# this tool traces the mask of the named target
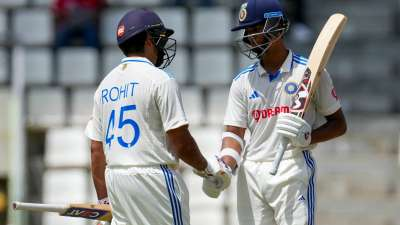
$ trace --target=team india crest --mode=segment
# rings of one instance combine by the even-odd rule
[[[242,22],[246,19],[247,15],[247,8],[246,10],[247,6],[247,3],[244,3],[244,5],[243,3],[239,12],[239,21]]]
[[[117,35],[118,37],[122,37],[124,35],[125,31],[125,27],[126,26],[122,25],[118,27],[117,31]]]

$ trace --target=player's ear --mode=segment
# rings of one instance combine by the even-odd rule
[[[145,47],[150,48],[152,48],[154,45],[154,43],[153,39],[149,33],[148,32],[146,38],[145,43]]]

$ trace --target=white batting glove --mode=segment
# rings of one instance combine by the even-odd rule
[[[290,139],[291,143],[294,147],[305,147],[310,145],[311,141],[311,132],[312,130],[310,125],[303,119],[298,116],[295,115],[290,113],[283,113],[278,116],[276,127],[278,133],[284,137],[286,137]]]
[[[207,168],[203,171],[194,170],[194,174],[195,173],[203,178],[203,183],[202,188],[205,194],[212,198],[216,198],[219,196],[220,192],[227,188],[230,184],[232,175],[232,171],[229,166],[227,166],[218,156],[214,156],[208,160],[207,159],[208,164]]]
[[[216,177],[212,176],[213,177],[207,177],[203,178],[203,182],[202,187],[203,192],[208,196],[212,198],[218,198],[220,194],[223,190],[219,187],[218,183],[220,183]]]

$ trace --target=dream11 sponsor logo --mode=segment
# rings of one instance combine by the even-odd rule
[[[278,107],[274,107],[263,109],[257,109],[252,111],[252,116],[255,121],[258,122],[262,119],[270,118],[278,115],[281,113],[288,113],[290,112],[290,108],[287,106],[276,106]]]

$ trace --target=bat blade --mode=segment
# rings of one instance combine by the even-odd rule
[[[68,205],[56,204],[27,203],[25,202],[13,202],[13,210],[24,210],[42,212],[56,212],[60,214],[58,215],[72,217],[77,217],[94,220],[107,221],[111,221],[112,217],[111,207],[109,205],[101,204],[72,204]]]
[[[342,14],[337,13],[332,15],[325,24],[318,37],[308,58],[307,68],[304,73],[302,80],[293,101],[291,108],[291,113],[301,117],[303,117],[306,110],[319,83],[320,76],[322,71],[325,67],[340,36],[347,21],[347,17]],[[287,147],[289,141],[282,137],[276,155],[274,159],[272,169],[268,172],[272,175],[276,175],[280,162]]]
[[[111,207],[109,205],[101,204],[71,204],[64,213],[60,213],[61,216],[78,217],[94,220],[107,221],[111,221],[112,217],[111,211]]]
[[[347,21],[347,17],[342,14],[337,13],[331,16],[326,23],[320,33],[317,40],[314,45],[312,50],[309,56],[308,61],[307,68],[304,74],[301,84],[304,85],[307,91],[307,95],[296,95],[296,97],[303,98],[305,102],[302,108],[295,109],[295,113],[302,117],[307,108],[309,103],[319,84],[320,76],[325,67],[342,32]]]

